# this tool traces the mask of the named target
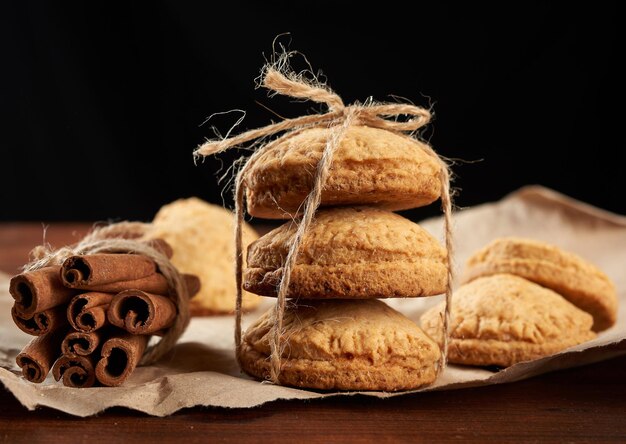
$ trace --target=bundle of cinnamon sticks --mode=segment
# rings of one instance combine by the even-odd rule
[[[172,300],[167,282],[152,259],[138,254],[100,254],[71,256],[58,266],[51,266],[19,274],[11,279],[9,290],[15,301],[12,311],[13,322],[24,332],[36,336],[16,358],[24,377],[31,382],[41,383],[52,370],[55,379],[70,387],[90,387],[95,385],[118,386],[128,378],[139,362],[152,335],[159,335],[173,325],[178,309]],[[200,281],[195,275],[183,275],[191,296],[199,291]],[[171,258],[172,248],[163,240],[152,240],[151,246]]]

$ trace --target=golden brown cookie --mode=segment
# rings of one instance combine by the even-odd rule
[[[440,353],[438,346],[413,322],[381,301],[375,300],[300,300],[298,305],[289,304],[284,317],[284,337],[286,342],[281,363],[280,384],[326,390],[378,390],[391,391],[415,389],[435,381]],[[239,357],[243,370],[260,379],[268,379],[270,372],[270,342],[273,308],[255,322],[245,333]]]
[[[447,275],[445,250],[432,236],[418,225],[397,214],[369,207],[345,207],[320,210],[303,240],[291,278],[288,297],[317,298],[364,298],[413,297],[434,295],[445,292]],[[283,265],[297,227],[295,223],[289,222],[270,232],[250,245],[248,249],[248,267],[244,272],[244,288],[259,295],[276,296],[277,288],[283,273]]]
[[[453,295],[448,356],[451,363],[485,366],[493,365],[506,366],[550,355],[572,346],[593,339],[596,335],[591,329],[593,320],[591,315],[577,308],[555,292],[520,277],[507,274],[500,274],[487,277],[482,277],[460,287]],[[442,338],[442,312],[445,306],[442,302],[422,315],[420,324],[426,333],[440,342]]]
[[[395,211],[423,206],[432,203],[440,196],[441,190],[439,175],[441,167],[438,161],[424,151],[422,142],[384,130],[361,126],[351,126],[347,131],[335,153],[329,177],[322,193],[322,206],[347,205],[368,205]],[[300,209],[305,198],[310,191],[318,162],[326,145],[330,131],[326,128],[311,128],[283,138],[275,142],[275,146],[260,156],[245,176],[248,211],[252,216],[275,219],[288,219]]]
[[[468,260],[463,281],[467,282],[478,277],[502,273],[508,273],[523,277],[557,292],[579,308],[592,314],[594,321],[594,331],[601,331],[613,325],[616,321],[618,301],[614,284],[601,270],[578,256],[542,242],[527,239],[513,238],[502,238],[494,241],[476,253]]]
[[[148,237],[165,239],[172,247],[174,254],[171,260],[180,272],[194,274],[199,277],[201,284],[200,292],[190,300],[191,315],[198,316],[231,313],[235,310],[236,287],[234,267],[233,214],[222,207],[205,202],[197,198],[179,199],[162,207],[155,217]],[[249,310],[260,304],[260,297],[246,293],[243,300],[243,310]],[[244,246],[258,238],[258,234],[246,223],[243,228]]]

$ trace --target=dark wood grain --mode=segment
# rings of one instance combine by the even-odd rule
[[[4,223],[0,224],[0,270],[10,274],[17,273],[22,265],[28,261],[28,255],[31,249],[38,245],[41,245],[44,241],[55,247],[59,247],[74,243],[87,233],[93,224],[76,222],[47,224],[39,223]]]
[[[155,442],[325,442],[481,442],[626,442],[626,356],[589,366],[556,372],[513,384],[461,390],[410,395],[383,400],[359,396],[311,401],[281,401],[250,409],[193,408],[183,410],[167,418],[155,418],[121,408],[112,409],[93,418],[79,419],[45,408],[30,413],[6,390],[0,388],[0,441],[9,443],[22,442],[70,443]],[[26,259],[28,251],[41,239],[41,224],[0,224],[0,269],[13,271]],[[56,246],[73,241],[72,230],[81,235],[88,229],[88,224],[52,224],[48,230],[48,240]]]

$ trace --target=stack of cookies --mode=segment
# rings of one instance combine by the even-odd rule
[[[447,283],[447,253],[438,241],[418,225],[392,212],[427,205],[439,198],[441,191],[440,177],[442,165],[421,142],[389,131],[362,126],[352,126],[347,129],[336,150],[328,179],[323,189],[320,208],[302,241],[287,291],[288,303],[284,316],[279,384],[321,389],[394,391],[417,388],[435,381],[440,357],[440,349],[415,323],[377,299],[381,298],[430,296],[445,293]],[[327,128],[311,128],[277,141],[255,161],[244,176],[249,214],[254,216],[277,219],[294,219],[311,189],[316,168],[330,134]],[[243,279],[244,290],[264,296],[275,296],[283,274],[283,267],[298,224],[291,220],[249,245]],[[244,334],[238,357],[244,371],[260,379],[270,378],[271,333],[275,318],[271,309],[253,324]]]
[[[617,298],[614,284],[601,270],[578,256],[542,242],[516,238],[503,238],[496,240],[472,256],[468,261],[462,286],[454,293],[451,316],[449,350],[449,361],[460,364],[503,367],[549,355],[594,338],[596,333],[612,326],[617,318]],[[444,306],[437,306],[422,315],[422,327],[432,338],[441,338],[443,332],[440,316]]]

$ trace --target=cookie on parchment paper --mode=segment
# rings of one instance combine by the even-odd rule
[[[391,391],[415,389],[435,381],[440,353],[438,346],[412,321],[379,300],[306,300],[300,299],[297,304],[288,304],[284,317],[283,350],[281,362],[280,383],[286,385],[326,390],[378,390]],[[244,335],[239,360],[245,372],[260,379],[268,379],[270,374],[270,337],[273,324],[273,308],[249,327]]]
[[[450,363],[484,366],[494,365],[503,367],[553,354],[570,347],[592,339],[597,335],[591,330],[593,320],[590,314],[579,309],[555,292],[520,277],[506,273],[479,278],[460,287],[453,295],[451,317],[448,357]],[[421,316],[421,326],[428,335],[438,341],[442,341],[442,312],[444,307],[442,302]]]
[[[222,207],[208,203],[198,198],[178,199],[162,207],[154,219],[148,237],[165,239],[175,251],[171,261],[180,272],[193,274],[199,277],[201,284],[200,292],[190,300],[190,309],[192,316],[200,316],[233,313],[235,308],[235,294],[236,288],[234,266],[234,222],[232,213]],[[251,310],[260,303],[260,297],[244,292],[243,310]],[[259,237],[252,227],[244,223],[243,232],[244,247]]]
[[[500,273],[508,273],[520,276],[551,289],[560,294],[576,306],[592,315],[594,319],[594,330],[599,331],[609,328],[616,322],[618,302],[615,286],[608,276],[595,266],[577,255],[562,250],[555,246],[533,240],[517,238],[502,238],[494,241],[470,257],[467,262],[463,282],[467,282],[482,276],[487,276]]]

